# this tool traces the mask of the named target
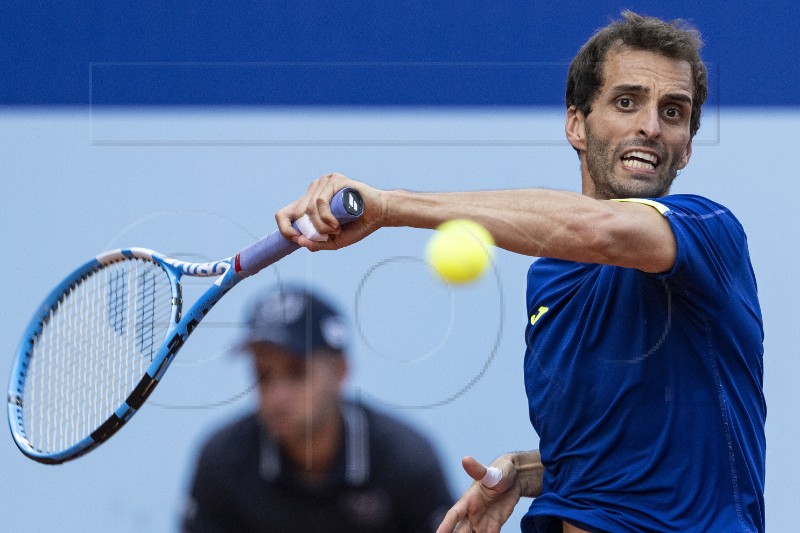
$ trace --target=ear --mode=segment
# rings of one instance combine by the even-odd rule
[[[567,111],[565,130],[567,139],[574,149],[582,153],[586,148],[586,133],[585,124],[586,116],[574,106],[570,106]]]
[[[338,355],[334,357],[334,364],[333,371],[334,375],[341,386],[347,378],[349,371],[349,365],[347,359],[344,355]]]
[[[692,152],[692,141],[690,140],[687,145],[681,157],[678,165],[678,169],[681,170],[687,166],[689,162]]]

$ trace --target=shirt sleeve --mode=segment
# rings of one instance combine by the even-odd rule
[[[671,270],[659,276],[668,282],[675,296],[685,301],[704,319],[712,318],[729,298],[742,269],[748,264],[746,260],[748,256],[746,237],[741,224],[727,208],[703,197],[692,195],[673,195],[657,199],[632,199],[626,200],[653,206],[660,211],[670,224],[677,243],[676,260]]]

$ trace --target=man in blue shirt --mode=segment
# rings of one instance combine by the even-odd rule
[[[674,178],[689,162],[707,91],[707,73],[699,54],[701,42],[698,32],[679,21],[670,23],[624,11],[623,19],[600,30],[585,44],[571,64],[567,82],[566,136],[581,161],[582,194],[540,189],[431,194],[378,190],[335,173],[314,181],[304,196],[277,213],[283,235],[312,250],[346,247],[386,225],[432,228],[452,218],[469,218],[485,225],[501,248],[537,257],[528,274],[525,379],[531,421],[540,437],[539,451],[505,454],[491,464],[503,474],[499,481],[486,478],[487,467],[467,457],[463,466],[476,481],[449,512],[438,532],[498,532],[521,496],[536,497],[522,522],[523,532],[764,531],[763,501],[766,408],[762,392],[763,329],[755,282],[743,228],[727,208],[700,196],[668,194]],[[328,201],[343,186],[356,187],[365,199],[365,214],[359,221],[341,228],[329,213]],[[316,230],[331,237],[327,243],[312,242],[291,228],[290,221],[308,213]]]

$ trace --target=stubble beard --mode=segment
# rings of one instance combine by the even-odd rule
[[[592,134],[587,123],[586,132],[586,163],[588,172],[595,188],[593,196],[599,199],[630,198],[657,198],[667,195],[679,171],[678,166],[679,158],[668,154],[659,142],[637,139],[625,140],[612,150],[611,141]],[[657,175],[632,173],[627,177],[616,176],[616,166],[624,152],[633,147],[641,147],[655,150],[659,155],[659,166],[661,170]]]

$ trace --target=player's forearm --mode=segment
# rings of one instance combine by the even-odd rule
[[[490,231],[499,247],[529,256],[545,256],[578,261],[601,262],[608,235],[600,229],[606,227],[613,211],[606,203],[571,192],[535,189],[442,193],[421,193],[399,190],[387,192],[388,214],[384,225],[434,228],[444,221],[456,218],[468,218],[480,223]]]

